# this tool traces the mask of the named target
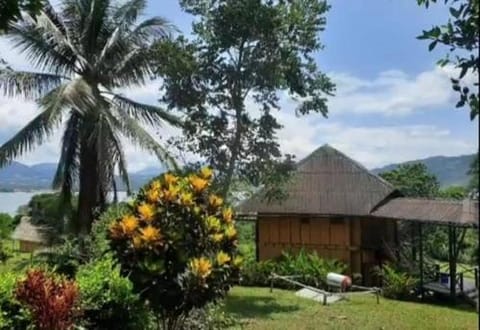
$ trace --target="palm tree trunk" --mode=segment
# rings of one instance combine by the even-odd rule
[[[80,156],[79,190],[78,213],[78,226],[77,231],[83,236],[89,234],[94,217],[94,210],[98,205],[100,201],[98,182],[99,181],[97,165],[97,157],[98,153],[96,152],[95,145],[86,141],[82,141]]]

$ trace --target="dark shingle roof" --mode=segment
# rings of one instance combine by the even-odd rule
[[[239,213],[267,213],[284,214],[288,213],[301,214],[348,215],[369,215],[374,207],[396,192],[393,186],[379,177],[371,173],[364,167],[339,151],[328,145],[323,145],[297,164],[297,168],[291,183],[287,186],[288,196],[284,201],[268,203],[261,198],[261,192],[241,204],[237,209]]]

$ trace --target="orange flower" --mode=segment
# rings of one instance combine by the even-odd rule
[[[234,226],[233,225],[229,225],[226,229],[225,231],[225,235],[226,235],[228,239],[233,239],[237,234],[237,232]]]
[[[221,251],[217,254],[216,258],[218,265],[222,266],[223,265],[231,261],[231,257],[226,253],[222,251]]]
[[[203,257],[199,258],[195,258],[190,261],[189,266],[189,267],[193,274],[203,279],[207,278],[211,273],[212,271],[212,266],[211,262],[207,259]]]
[[[193,197],[192,193],[181,193],[180,198],[181,203],[186,206],[189,206],[193,204]]]
[[[224,221],[228,223],[231,223],[233,218],[233,210],[229,207],[227,208],[225,208],[222,213]]]
[[[207,186],[208,184],[208,180],[203,179],[195,175],[193,175],[189,177],[189,181],[193,189],[198,193],[202,192]]]
[[[164,179],[165,181],[169,186],[177,183],[178,179],[178,177],[169,173],[167,173],[164,175]]]
[[[122,218],[122,219],[119,224],[121,229],[123,233],[127,235],[131,235],[138,227],[138,220],[135,216],[131,215],[127,215]]]
[[[200,176],[205,179],[208,180],[212,177],[213,173],[212,169],[208,167],[203,167],[200,171]]]
[[[157,189],[152,188],[148,190],[146,194],[147,200],[152,203],[158,202],[158,201],[160,197],[160,191]]]
[[[216,208],[221,206],[223,203],[223,199],[220,197],[216,195],[213,194],[209,196],[209,203],[212,207]]]
[[[141,239],[146,242],[155,242],[161,240],[163,236],[162,235],[159,229],[154,227],[150,225],[148,225],[148,226],[140,230],[141,232]]]
[[[148,221],[149,221],[153,220],[155,213],[155,209],[154,205],[146,203],[141,203],[137,208],[137,210],[143,220]]]

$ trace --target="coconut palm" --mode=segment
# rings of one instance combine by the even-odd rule
[[[0,166],[4,166],[16,157],[32,149],[46,140],[58,128],[64,124],[59,163],[52,186],[61,190],[64,202],[71,201],[72,191],[78,184],[79,194],[77,219],[80,233],[89,233],[95,208],[104,206],[107,192],[114,187],[114,172],[118,172],[129,189],[126,161],[122,150],[121,137],[126,138],[153,153],[162,161],[170,164],[174,161],[146,130],[145,126],[166,123],[180,125],[177,118],[159,107],[136,102],[116,92],[120,88],[144,84],[151,77],[152,69],[149,50],[152,43],[168,37],[173,27],[164,19],[157,17],[138,22],[146,5],[145,0],[132,0],[121,3],[108,0],[63,0],[57,11],[48,3],[36,18],[25,14],[22,20],[9,27],[9,38],[39,72],[23,72],[6,69],[0,70],[0,88],[7,96],[20,96],[37,101],[40,113],[15,135],[0,147]]]

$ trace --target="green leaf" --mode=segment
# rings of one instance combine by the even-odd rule
[[[436,39],[434,42],[433,40],[432,44],[431,42],[428,48],[429,51],[432,51],[434,49],[438,42]]]

